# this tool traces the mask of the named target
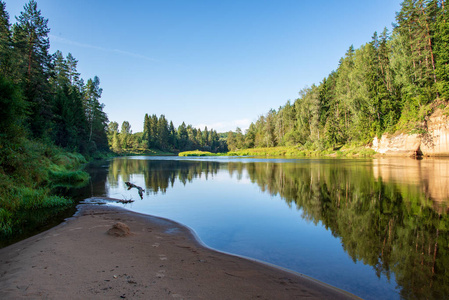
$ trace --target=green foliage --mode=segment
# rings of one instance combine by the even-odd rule
[[[371,157],[377,153],[373,150],[360,145],[350,145],[340,150],[334,150],[331,148],[323,148],[318,144],[306,143],[305,145],[298,147],[295,146],[291,147],[286,146],[274,147],[256,148],[231,151],[226,154],[229,156],[253,156],[276,157],[301,158],[302,157]]]
[[[3,208],[0,208],[0,235],[11,235],[13,232],[13,216],[12,212]]]
[[[24,119],[27,106],[23,99],[22,95],[19,89],[9,80],[5,78],[3,74],[0,74],[0,138],[6,139],[13,139],[23,135],[22,124]]]
[[[449,101],[449,35],[449,8],[446,4],[439,14],[438,13],[437,21],[435,25],[435,38],[434,36],[435,44],[436,66],[435,72],[438,79],[436,84],[441,98],[446,101]]]
[[[118,154],[122,154],[139,153],[144,154],[153,151],[161,151],[162,153],[169,154],[177,153],[181,151],[196,150],[200,150],[214,153],[227,151],[226,143],[222,140],[214,129],[209,130],[206,126],[203,131],[190,125],[186,126],[184,122],[176,130],[171,120],[169,123],[163,114],[159,118],[155,115],[150,116],[145,113],[144,122],[144,132],[132,134],[130,131],[130,127],[127,121],[123,122],[122,128],[119,134],[117,130],[116,122],[110,122],[108,129],[108,137],[111,150]],[[119,144],[116,137],[117,133],[121,138],[123,143]],[[243,133],[240,138],[243,139]]]
[[[98,150],[108,150],[106,131],[107,117],[99,100],[102,91],[98,77],[89,80],[86,86],[76,70],[77,60],[69,53],[66,58],[59,50],[53,55],[48,54],[50,47],[48,21],[37,7],[36,1],[32,0],[24,6],[15,24],[10,25],[5,3],[0,0],[0,235],[11,235],[18,231],[25,218],[29,218],[38,209],[43,210],[56,207],[64,207],[72,205],[71,200],[51,194],[51,187],[58,185],[82,185],[88,181],[89,175],[79,169],[87,160],[79,152],[90,157],[95,156]]]
[[[89,179],[89,174],[79,169],[86,161],[82,155],[77,153],[69,153],[57,147],[42,143],[24,139],[7,153],[3,153],[2,158],[6,158],[0,166],[0,226],[1,228],[0,235],[9,235],[14,234],[25,220],[19,217],[25,211],[58,207],[66,207],[74,204],[71,200],[51,194],[51,186],[60,185],[72,186],[86,184]]]
[[[232,151],[254,148],[285,146],[295,146],[305,150],[304,154],[309,150],[321,152],[327,149],[353,143],[370,144],[375,136],[379,137],[386,132],[400,131],[409,133],[418,130],[426,130],[421,124],[436,106],[446,106],[449,95],[448,49],[449,33],[448,7],[444,1],[424,0],[405,0],[401,5],[401,11],[397,13],[396,24],[391,35],[385,28],[380,34],[374,33],[372,40],[356,49],[352,45],[340,60],[338,69],[334,71],[319,84],[302,89],[292,105],[289,101],[276,111],[272,109],[265,115],[260,116],[256,122],[252,123],[242,139],[237,130],[227,134],[228,148]],[[360,155],[365,155],[363,151],[355,151]]]

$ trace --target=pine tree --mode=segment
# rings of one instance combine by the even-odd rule
[[[169,133],[168,122],[165,117],[165,115],[161,115],[159,118],[157,125],[158,142],[160,149],[164,149],[163,150],[167,149],[169,137]]]
[[[71,85],[80,87],[82,85],[80,81],[80,73],[78,73],[77,69],[77,65],[78,61],[73,57],[71,53],[68,53],[67,58],[66,56],[67,73],[69,82],[70,80]]]
[[[9,22],[9,15],[6,9],[6,4],[2,1],[0,1],[0,73],[7,77],[12,78],[14,75],[14,69],[13,65],[14,61],[14,53],[12,45],[12,39],[11,26]]]
[[[52,79],[51,81],[53,89],[58,88],[70,85],[71,83],[69,79],[68,66],[66,61],[61,51],[58,50],[54,55],[53,70],[54,74]]]
[[[145,142],[146,142],[146,146],[148,146],[149,134],[150,127],[149,129],[150,123],[150,118],[148,114],[146,113],[144,117],[143,133],[143,137],[142,137]]]
[[[104,105],[99,102],[102,92],[102,88],[100,88],[100,80],[96,75],[93,80],[89,79],[86,85],[84,93],[84,106],[88,129],[88,133],[89,151],[92,152],[99,150],[107,149],[107,137],[106,133],[108,120],[107,115],[103,112]]]
[[[13,27],[13,39],[14,49],[17,54],[18,60],[18,68],[20,75],[20,80],[24,88],[24,95],[29,104],[30,110],[30,117],[29,126],[34,136],[40,137],[48,134],[48,131],[51,126],[51,121],[53,117],[50,102],[50,89],[48,81],[51,69],[51,57],[49,54],[49,47],[50,47],[48,35],[50,31],[47,25],[49,21],[41,15],[41,11],[37,9],[37,5],[36,1],[32,0],[24,6],[24,10],[17,18],[17,22]]]
[[[158,147],[158,132],[157,128],[158,120],[157,116],[154,113],[149,120],[148,140],[148,148],[152,149],[150,148]]]
[[[435,29],[435,42],[436,64],[436,70],[435,72],[438,79],[437,83],[437,87],[441,98],[446,101],[449,101],[449,33],[449,8],[445,0],[440,2],[440,10],[438,14],[437,21]]]
[[[186,124],[183,121],[182,123],[178,128],[177,134],[178,138],[178,146],[180,150],[184,150],[187,148],[188,144],[188,136]]]
[[[411,106],[411,113],[415,115],[420,108],[436,98],[436,92],[434,86],[436,82],[434,50],[432,25],[435,21],[435,6],[432,1],[416,0],[404,0],[401,5],[401,11],[397,14],[396,19],[398,23],[394,28],[393,51],[393,65],[395,69],[397,77],[396,82],[401,85],[402,91],[402,96],[407,106]]]
[[[175,149],[177,146],[176,139],[177,141],[176,131],[174,125],[172,121],[170,121],[169,130],[169,138],[168,145],[173,149]]]

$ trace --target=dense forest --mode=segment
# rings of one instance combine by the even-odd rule
[[[99,100],[102,92],[99,78],[95,77],[84,82],[77,70],[77,61],[69,52],[66,57],[59,51],[53,54],[49,53],[50,46],[48,20],[43,17],[35,0],[30,0],[16,19],[17,23],[11,24],[5,2],[0,1],[0,234],[11,233],[17,224],[22,222],[20,215],[26,210],[67,205],[71,200],[52,195],[51,188],[55,183],[84,181],[88,179],[88,174],[77,169],[85,160],[84,156],[91,157],[102,151],[108,151],[107,130],[108,119]]]
[[[108,126],[108,138],[110,148],[116,153],[120,153],[128,151],[134,152],[140,149],[144,152],[150,149],[159,149],[163,151],[174,152],[193,150],[198,150],[215,152],[227,152],[227,147],[226,140],[221,138],[215,130],[205,127],[203,131],[200,129],[195,128],[191,125],[186,125],[184,121],[177,129],[171,120],[169,123],[164,114],[158,118],[154,113],[153,115],[145,114],[143,127],[144,131],[133,134],[128,120],[123,122],[119,132],[119,126],[117,122],[110,122]]]
[[[401,10],[397,14],[392,33],[385,29],[379,34],[375,32],[369,42],[356,49],[352,45],[340,60],[337,70],[332,72],[317,85],[306,87],[299,92],[299,98],[292,103],[289,101],[277,110],[271,110],[265,115],[258,118],[245,133],[237,128],[236,132],[229,132],[227,142],[230,150],[265,147],[301,145],[306,148],[319,150],[338,147],[347,144],[368,144],[376,136],[397,131],[426,134],[426,118],[437,108],[446,109],[449,98],[449,9],[445,0],[404,0],[401,5]]]
[[[0,45],[0,78],[2,86],[1,111],[0,125],[2,129],[2,144],[16,141],[20,137],[25,137],[31,139],[37,139],[88,155],[98,150],[108,150],[106,131],[108,119],[103,110],[103,106],[99,101],[102,91],[99,78],[95,77],[85,83],[77,71],[77,61],[69,52],[66,57],[59,51],[53,54],[49,53],[50,44],[48,35],[50,31],[47,25],[49,21],[43,17],[34,0],[24,6],[24,10],[17,18],[17,22],[11,26],[4,2],[0,2],[0,22],[1,26]]]

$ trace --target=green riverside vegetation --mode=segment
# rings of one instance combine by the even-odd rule
[[[350,144],[369,145],[375,136],[379,137],[383,134],[397,132],[427,134],[427,118],[436,108],[443,109],[448,114],[449,85],[449,7],[445,1],[423,0],[404,0],[391,34],[385,29],[379,34],[375,32],[369,42],[356,49],[352,45],[340,60],[338,69],[332,72],[318,84],[303,88],[299,94],[299,98],[292,102],[288,102],[277,110],[272,109],[266,115],[260,116],[256,122],[251,124],[248,130],[244,133],[239,128],[234,132],[228,132],[227,143],[230,151],[246,149],[285,146],[299,146],[304,149],[320,152],[338,148]]]
[[[237,150],[228,152],[227,155],[232,156],[255,156],[278,157],[296,158],[305,157],[326,157],[324,156],[333,157],[369,157],[373,156],[377,153],[373,150],[363,146],[356,146],[346,145],[338,150],[328,149],[320,151],[312,148],[308,149],[304,147],[289,146],[267,147],[256,148],[246,149]]]
[[[199,150],[213,152],[227,152],[226,140],[220,138],[217,132],[213,129],[209,130],[206,126],[203,130],[195,128],[191,125],[186,125],[184,122],[176,129],[171,120],[169,123],[164,114],[158,118],[155,114],[151,116],[145,114],[143,127],[144,131],[133,134],[128,120],[123,122],[119,132],[119,126],[117,122],[110,122],[108,126],[108,139],[110,148],[114,153],[121,154],[142,154],[151,155],[155,152],[158,153],[162,152],[165,155],[172,155],[181,151]]]
[[[224,156],[228,154],[222,153],[213,153],[206,151],[195,150],[193,151],[187,151],[181,152],[177,155],[180,156],[185,156],[183,157],[192,156]]]
[[[374,153],[368,147],[376,136],[380,137],[385,133],[415,133],[427,135],[427,118],[437,109],[442,109],[445,114],[449,113],[448,103],[449,99],[449,8],[445,1],[423,0],[406,0],[401,3],[401,9],[396,15],[396,22],[391,33],[385,28],[380,34],[375,31],[370,41],[356,49],[351,45],[340,60],[338,69],[333,71],[318,84],[303,88],[299,93],[299,98],[261,116],[244,132],[238,127],[235,132],[218,133],[206,127],[204,131],[182,124],[177,129],[162,116],[144,116],[144,133],[131,134],[128,122],[123,122],[120,134],[117,123],[109,123],[109,143],[114,152],[119,153],[127,149],[160,149],[176,153],[182,151],[200,150],[214,153],[231,151],[228,155],[299,156],[369,156]]]
[[[84,83],[76,69],[77,61],[70,53],[65,57],[60,51],[50,55],[48,20],[42,16],[35,0],[31,0],[25,5],[15,24],[10,24],[5,2],[0,1],[0,237],[10,237],[20,233],[24,225],[33,226],[40,226],[52,217],[53,209],[62,210],[73,205],[73,201],[53,194],[54,187],[81,186],[89,180],[89,175],[81,169],[87,160],[100,156],[102,152],[109,151],[106,131],[108,119],[99,100],[102,92],[98,76]]]
[[[109,150],[121,155],[170,155],[181,152],[182,156],[200,156],[226,152],[231,155],[272,156],[294,157],[323,155],[338,156],[368,156],[374,153],[366,147],[374,137],[387,133],[399,132],[427,134],[427,117],[438,107],[448,114],[449,88],[449,8],[445,0],[403,0],[392,32],[373,33],[371,41],[356,49],[351,45],[339,63],[339,67],[316,85],[302,89],[297,99],[258,118],[244,134],[238,127],[235,132],[219,133],[206,127],[202,130],[183,123],[177,128],[162,115],[144,115],[144,131],[133,134],[129,122],[123,122],[120,131],[118,123],[109,121],[100,101],[102,90],[98,76],[84,82],[77,70],[77,61],[69,52],[65,57],[61,51],[50,54],[48,20],[43,17],[35,0],[30,0],[12,25],[4,2],[0,0],[0,234],[11,234],[19,228],[27,211],[33,211],[40,208],[70,205],[70,200],[51,194],[52,187],[80,185],[88,180],[88,175],[80,169],[87,160],[111,155]]]

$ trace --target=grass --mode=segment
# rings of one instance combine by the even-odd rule
[[[205,151],[198,151],[200,150],[180,152],[178,155],[183,157],[192,156],[247,156],[270,157],[283,157],[292,158],[315,157],[371,157],[375,155],[375,151],[363,145],[354,144],[352,145],[346,145],[336,150],[331,148],[322,150],[316,149],[313,145],[303,146],[285,146],[273,147],[257,148],[237,150],[226,153],[213,153]]]
[[[213,153],[206,151],[195,150],[193,151],[187,151],[181,152],[177,155],[180,156],[186,157],[189,156],[223,156],[227,154],[219,153]]]
[[[373,150],[364,146],[350,145],[342,147],[338,150],[330,149],[326,149],[322,150],[310,148],[294,146],[286,146],[262,148],[244,149],[243,150],[231,151],[226,154],[229,156],[255,156],[278,157],[298,158],[305,157],[369,157],[373,156],[377,153]]]
[[[73,200],[51,194],[52,187],[61,185],[70,186],[78,186],[86,184],[90,176],[80,168],[87,162],[81,154],[67,152],[55,146],[40,142],[23,139],[0,149],[0,237],[7,238],[19,233],[22,227],[28,220],[22,216],[29,216],[35,214],[37,210],[69,207],[73,205]],[[41,222],[46,222],[44,217]]]
[[[311,157],[373,157],[377,152],[363,145],[356,144],[344,145],[336,150],[332,148],[319,150],[312,144],[305,146],[285,146],[275,147],[257,148],[237,150],[226,153],[213,153],[199,150],[180,152],[178,156],[249,156],[282,157],[292,158]]]

